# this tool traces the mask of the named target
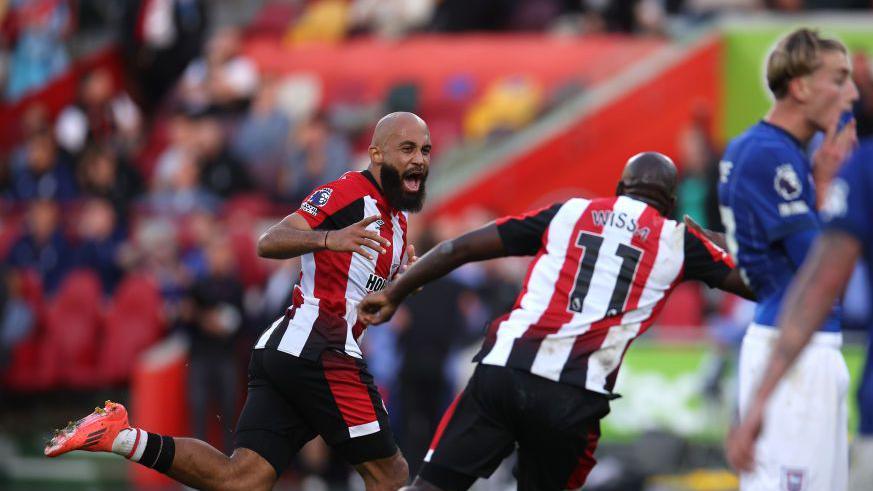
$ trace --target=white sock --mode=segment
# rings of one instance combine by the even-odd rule
[[[148,438],[148,432],[137,428],[127,428],[120,431],[113,441],[112,448],[112,452],[133,461],[138,462],[144,452]]]

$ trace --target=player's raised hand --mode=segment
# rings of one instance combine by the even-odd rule
[[[818,187],[823,188],[828,184],[857,144],[856,120],[853,118],[839,130],[836,125],[829,129],[820,146],[816,151],[813,160],[814,165],[813,170],[816,183]]]
[[[376,251],[382,254],[387,252],[385,248],[389,246],[390,242],[375,231],[367,230],[368,226],[380,218],[378,215],[373,215],[342,229],[328,232],[325,238],[325,248],[331,251],[342,251],[359,253],[371,261],[374,257],[371,251]]]
[[[753,470],[755,463],[755,458],[754,451],[756,442],[761,430],[763,422],[763,406],[759,404],[753,404],[746,416],[738,426],[732,429],[728,436],[726,444],[726,454],[729,464],[736,470],[740,472],[747,472]]]
[[[390,320],[398,306],[392,302],[384,292],[375,292],[367,295],[357,306],[358,316],[358,320],[366,325],[380,324]]]

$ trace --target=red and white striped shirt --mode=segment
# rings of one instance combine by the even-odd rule
[[[720,285],[733,266],[727,253],[707,239],[684,225],[665,218],[653,207],[626,196],[595,199],[575,199],[521,216],[500,219],[496,223],[506,251],[511,255],[535,255],[514,309],[491,324],[482,348],[476,359],[482,363],[520,369],[545,378],[611,395],[621,361],[631,342],[650,327],[674,287],[682,280],[701,280],[712,286]]]
[[[407,261],[406,252],[407,214],[390,206],[370,172],[366,170],[362,172],[348,172],[335,181],[315,189],[295,213],[304,218],[313,230],[337,230],[355,223],[369,216],[380,215],[380,219],[368,226],[390,242],[384,255],[372,250],[375,260],[369,260],[359,254],[322,250],[301,255],[301,279],[294,290],[293,303],[286,316],[287,322],[280,318],[258,339],[254,349],[270,348],[315,361],[324,349],[335,349],[357,358],[363,358],[358,342],[366,326],[357,321],[356,305],[367,293],[384,289]]]

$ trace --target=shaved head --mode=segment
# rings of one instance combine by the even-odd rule
[[[411,112],[393,112],[381,118],[376,125],[368,151],[370,158],[370,165],[368,169],[381,187],[390,205],[396,209],[415,212],[422,208],[426,192],[425,188],[430,160],[431,146],[429,129],[423,119]]]
[[[424,120],[414,113],[408,112],[394,112],[388,114],[380,119],[375,128],[371,142],[371,146],[382,147],[391,136],[395,136],[406,137],[409,131],[416,128],[420,128],[425,130],[429,135],[429,131]]]
[[[631,157],[627,162],[618,185],[617,194],[630,196],[641,200],[655,207],[663,214],[668,214],[675,203],[675,196],[677,184],[677,169],[671,159],[665,155],[657,152],[642,152]]]

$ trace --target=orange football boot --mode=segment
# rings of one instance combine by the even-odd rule
[[[122,404],[106,401],[104,407],[98,407],[89,415],[75,422],[71,422],[64,428],[60,430],[55,430],[55,434],[47,444],[44,450],[45,455],[49,457],[55,457],[74,450],[111,452],[114,439],[121,430],[129,427],[127,410]]]

